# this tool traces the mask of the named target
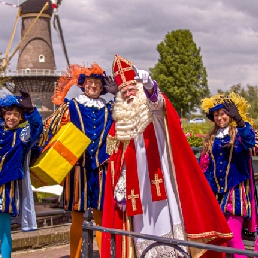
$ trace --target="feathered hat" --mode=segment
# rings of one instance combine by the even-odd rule
[[[74,85],[81,87],[87,77],[99,78],[102,79],[102,84],[105,85],[105,81],[106,75],[105,71],[96,63],[93,63],[89,68],[87,67],[76,64],[70,65],[66,70],[60,77],[58,80],[56,88],[53,96],[52,97],[52,102],[57,105],[58,105],[62,104],[66,95],[70,88]],[[106,93],[106,89],[103,87],[103,91],[102,89],[101,95]]]
[[[132,66],[133,66],[133,63],[130,61],[118,55],[115,55],[112,68],[114,80],[116,83],[118,87],[118,90],[121,90],[122,88],[131,84],[136,84],[135,75],[136,77],[136,75]]]
[[[224,108],[224,103],[227,102],[234,102],[238,110],[241,117],[242,117],[243,121],[248,122],[252,125],[254,124],[253,119],[248,116],[248,111],[250,107],[250,105],[244,98],[237,94],[233,92],[232,92],[228,95],[222,94],[218,94],[213,96],[209,98],[204,98],[202,101],[201,107],[206,114],[207,118],[214,122],[214,117],[213,112],[222,108]],[[236,125],[235,120],[234,122],[233,120],[232,125]]]

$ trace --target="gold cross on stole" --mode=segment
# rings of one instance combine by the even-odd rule
[[[136,200],[135,199],[139,198],[139,194],[134,194],[134,189],[131,190],[131,195],[130,195],[127,197],[130,201],[131,199],[133,211],[136,211],[137,210],[136,205]]]
[[[157,194],[159,196],[161,196],[160,188],[160,184],[163,183],[163,180],[158,178],[158,174],[155,174],[154,178],[155,179],[150,182],[156,186]]]

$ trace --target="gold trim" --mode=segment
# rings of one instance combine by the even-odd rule
[[[103,140],[103,136],[105,131],[107,120],[108,114],[108,110],[106,106],[105,109],[105,117],[104,124],[102,132],[100,136],[99,145],[98,143],[98,148],[95,155],[96,159],[96,166],[99,167],[99,161],[98,159],[99,149],[101,145]]]
[[[66,103],[65,103],[61,105],[54,114],[50,117],[49,128],[52,132],[52,134],[56,134],[57,132],[60,128],[62,120],[63,117],[65,112],[66,112],[69,107]]]
[[[242,183],[240,184],[239,185],[240,198],[241,202],[240,200],[240,205],[241,209],[240,207],[241,212],[241,216],[243,216],[243,197],[242,199],[243,192],[242,185],[243,187]]]
[[[212,152],[212,148],[210,145],[210,152],[211,156],[214,166],[214,177],[217,187],[219,193],[220,191],[220,186],[218,182],[218,180],[216,174],[216,162],[214,156]]]
[[[124,235],[122,235],[122,258],[126,258],[126,236]],[[122,217],[123,223],[123,228],[124,232],[126,230],[125,225],[125,212],[121,213],[123,214],[123,219]]]
[[[127,256],[125,257],[129,258],[133,258],[136,257],[135,254],[134,239],[132,237],[128,237],[127,235],[126,240],[126,250]],[[133,233],[132,221],[132,217],[130,217],[126,215],[126,230],[128,231],[132,231]]]
[[[119,91],[120,89],[130,84],[135,84],[137,83],[136,80],[131,80],[127,81],[125,76],[124,73],[125,72],[132,70],[133,70],[132,66],[133,64],[132,62],[116,54],[113,62],[112,67],[113,76],[121,75],[122,82],[123,83],[118,86]],[[127,64],[129,67],[122,68],[121,61]],[[116,63],[118,67],[118,71],[116,72],[114,72],[114,67]]]
[[[245,191],[246,205],[246,211],[247,213],[250,208],[252,206],[250,205],[249,190],[249,181],[250,183],[249,179],[247,180],[246,181],[246,185],[245,189],[246,193]],[[246,198],[247,196],[248,198],[249,199]]]
[[[6,156],[8,153],[7,151],[2,158],[1,162],[0,163],[0,173],[2,170],[4,161],[5,161]],[[16,141],[16,130],[13,135],[12,145],[12,149],[15,145]]]
[[[229,161],[227,167],[226,174],[225,185],[224,192],[228,191],[227,190],[227,188],[228,176],[229,172],[232,159],[233,151],[234,144],[233,143],[230,150],[230,154]]]
[[[132,67],[130,67],[122,68],[122,65],[121,68],[123,72],[131,71],[132,69]],[[114,78],[115,76],[121,74],[121,72],[119,71],[118,71],[113,74]],[[120,63],[120,62],[119,61],[119,63]],[[120,67],[119,66],[119,68],[120,68]]]
[[[14,147],[16,142],[16,133],[18,132],[15,131],[13,136],[12,147]]]
[[[235,189],[233,189],[232,194],[232,214],[235,215]]]
[[[5,184],[3,184],[2,193],[2,211],[5,211],[5,204],[6,200],[4,199],[6,199],[5,194]]]
[[[227,206],[226,204],[224,207],[224,213],[226,213]],[[226,203],[227,205],[228,201],[230,195],[228,194],[226,201]],[[223,199],[222,198],[222,200],[223,200]],[[220,204],[221,206],[221,203]]]
[[[18,199],[19,194],[20,193],[16,194],[15,195],[15,199],[16,209],[18,212],[19,213],[20,213],[19,202],[18,203],[19,197]],[[19,191],[19,189],[18,180],[16,180],[15,184],[16,182],[16,191],[20,192]]]
[[[9,213],[12,213],[12,200],[14,197],[14,181],[11,181],[10,192],[10,198],[9,209]]]
[[[64,113],[66,112],[69,107],[68,104],[64,103],[51,115],[51,116],[44,121],[45,125],[45,130],[40,136],[39,146],[44,146],[46,141],[48,141],[49,135],[48,136],[49,131],[52,131],[53,136],[60,128],[60,124],[61,124]]]
[[[87,179],[86,170],[83,166],[84,180],[84,211],[86,211],[88,206],[87,199]]]
[[[130,140],[124,140],[126,141],[122,141],[123,145],[123,148],[121,157],[120,170],[122,168],[124,160],[124,156],[127,148],[130,142]]]
[[[86,136],[84,125],[82,119],[81,112],[80,112],[78,104],[76,100],[74,98],[73,101],[75,104],[76,108],[79,118],[82,130],[82,131]],[[85,167],[86,159],[85,160],[85,155],[83,155],[83,157],[82,166]]]
[[[9,152],[5,153],[3,157],[2,158],[1,162],[0,163],[0,173],[2,171],[4,160],[5,162],[5,158],[8,153]]]
[[[187,234],[186,232],[187,237],[193,239],[201,238],[206,237],[211,237],[213,234],[214,238],[215,236],[226,237],[230,237],[234,235],[231,233],[223,233],[215,231],[209,231],[211,232],[206,232],[199,234]]]
[[[111,137],[113,136],[108,135],[106,141],[106,151],[108,155],[112,155],[115,150],[118,143],[119,142],[116,137]]]
[[[79,199],[78,196],[79,198],[77,191],[79,192],[79,189],[77,188],[78,180],[77,181],[78,175],[78,166],[75,166],[75,168],[73,172],[74,172],[73,188],[72,196],[73,194],[72,209],[73,210],[80,211],[78,204],[78,202],[76,205],[77,200]]]
[[[228,176],[229,172],[232,159],[233,149],[234,145],[232,144],[230,151],[229,161],[228,162],[226,172],[225,178],[225,182],[223,191],[224,193],[227,192],[227,186]],[[214,176],[218,191],[219,193],[221,190],[221,188],[218,182],[218,180],[216,174],[217,170],[216,166],[216,162],[214,156],[212,152],[212,148],[211,145],[209,150],[214,166]]]
[[[75,166],[78,167],[78,182],[79,180],[78,185],[78,192],[79,190],[78,197],[78,210],[82,211],[81,210],[81,168],[79,166]]]
[[[173,160],[172,151],[172,147],[170,143],[170,136],[168,130],[167,119],[166,106],[166,102],[164,101],[163,111],[164,117],[165,132],[166,136],[166,141],[169,153],[169,160],[171,164],[172,168],[172,170],[170,174],[170,179],[172,183],[173,181],[173,177],[176,181],[175,168]],[[175,184],[176,191],[175,194],[176,198],[178,202],[178,206],[182,223],[183,226],[184,224],[184,219],[182,213],[182,209],[181,202],[179,196],[178,186],[176,182]],[[185,232],[185,229],[184,230]]]
[[[114,161],[111,161],[111,170],[112,184],[113,188],[114,186],[114,178],[115,172]]]
[[[71,188],[70,184],[71,178],[70,179],[71,175],[71,172],[69,172],[69,173],[66,177],[65,179],[66,183],[66,201],[67,209],[69,208],[70,204],[70,186]],[[73,207],[72,205],[72,209],[73,211]]]
[[[100,210],[101,202],[102,193],[103,181],[103,168],[101,168],[99,169],[99,193],[98,206],[98,210]],[[100,170],[101,169],[101,172]]]

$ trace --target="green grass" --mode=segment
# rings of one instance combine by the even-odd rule
[[[43,197],[44,198],[47,198],[55,196],[54,194],[46,193],[42,193],[38,192],[36,193],[38,201],[38,202],[42,202]]]

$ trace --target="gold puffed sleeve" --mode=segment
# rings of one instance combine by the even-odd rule
[[[44,146],[49,137],[49,133],[50,131],[52,136],[53,135],[57,133],[61,127],[69,122],[70,122],[70,116],[69,105],[69,101],[68,103],[64,103],[49,117],[43,122],[44,126],[44,128],[43,132],[40,136],[39,146]]]

